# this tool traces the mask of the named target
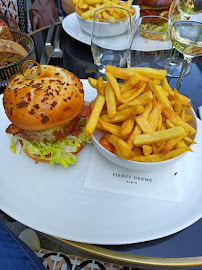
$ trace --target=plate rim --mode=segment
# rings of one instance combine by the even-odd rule
[[[62,21],[62,26],[64,31],[73,38],[87,45],[91,45],[91,35],[87,33],[80,27],[76,16],[76,12],[73,12],[65,17]],[[72,25],[77,28],[78,26],[82,32],[83,32],[85,36],[83,37],[76,34],[76,31],[73,31],[71,30],[76,28],[72,28]],[[136,10],[137,16],[135,17],[135,21],[139,16],[139,5],[132,5],[135,10]],[[72,21],[73,19],[74,23],[70,24],[68,23],[68,27],[67,29],[64,25],[68,22],[71,20]]]
[[[34,224],[31,220],[27,221],[25,216],[20,217],[21,214],[19,212],[17,213],[12,209],[8,209],[6,206],[1,204],[1,209],[6,213],[7,213],[14,218],[30,227],[45,233],[47,233],[53,236],[74,241],[93,244],[114,245],[118,245],[131,244],[154,240],[157,239],[171,235],[182,230],[186,228],[194,223],[202,217],[202,212],[198,211],[196,216],[190,220],[186,218],[186,223],[181,224],[181,226],[177,226],[178,228],[176,229],[176,225],[171,229],[173,230],[166,230],[166,232],[159,232],[155,234],[155,238],[152,234],[152,236],[148,238],[142,238],[141,240],[135,241],[133,236],[131,241],[125,240],[126,241],[121,241],[116,239],[116,242],[111,240],[111,241],[106,242],[104,239],[104,242],[97,241],[93,239],[94,240],[85,239],[89,237],[86,237],[82,240],[77,238],[77,239],[71,237],[64,236],[63,232],[54,231],[50,231],[53,229],[44,229],[44,227],[38,224]],[[84,85],[84,89],[86,88],[85,87],[90,89],[91,88],[89,85],[87,80],[80,80],[82,81]],[[0,202],[2,202],[2,198],[0,198]],[[0,178],[0,184],[1,182],[1,176]],[[68,232],[70,236],[71,234],[73,234]],[[153,199],[149,199],[147,200],[151,200]],[[0,97],[1,98],[2,94]],[[1,107],[2,109],[2,104]]]

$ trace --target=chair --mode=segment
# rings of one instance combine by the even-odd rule
[[[23,32],[28,33],[28,18],[27,5],[27,1],[25,0],[17,0],[18,11],[19,27],[20,31]]]
[[[0,0],[0,14],[2,18],[6,18],[5,21],[8,21],[10,27],[19,28],[20,31],[23,32],[27,33],[28,31],[27,3],[27,1],[25,0]]]

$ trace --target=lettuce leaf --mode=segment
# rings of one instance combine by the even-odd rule
[[[147,25],[146,23],[144,24],[145,23],[141,24],[141,28],[142,30],[150,32],[163,33],[168,31],[168,23],[151,24],[148,23]]]
[[[165,41],[169,39],[168,30],[168,23],[166,22],[167,23],[152,24],[148,24],[150,23],[146,24],[142,23],[140,27],[143,31],[150,32],[154,33],[152,34],[158,33],[162,33],[161,38]]]
[[[56,141],[52,142],[31,142],[21,137],[17,134],[11,137],[10,149],[15,153],[16,151],[16,139],[20,140],[24,143],[20,152],[26,148],[29,153],[38,155],[43,159],[49,161],[50,166],[51,165],[55,163],[60,164],[64,166],[64,168],[67,168],[69,164],[75,164],[79,161],[78,160],[76,156],[72,154],[72,152],[76,152],[78,148],[81,144],[83,141],[89,143],[90,141],[88,137],[87,138],[83,131],[77,138],[74,136],[67,136]],[[50,158],[46,156],[50,154]]]

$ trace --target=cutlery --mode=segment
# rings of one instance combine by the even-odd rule
[[[58,25],[56,27],[56,32],[53,39],[53,50],[51,56],[51,57],[56,59],[57,58],[61,59],[63,57],[63,53],[61,49],[60,48],[60,41],[61,27],[62,26]]]
[[[198,107],[199,118],[202,120],[202,105]]]
[[[46,40],[44,49],[41,57],[40,62],[41,66],[43,64],[48,64],[53,50],[53,47],[51,43],[53,34],[54,33],[55,25],[56,24],[51,24],[50,28],[49,28]]]

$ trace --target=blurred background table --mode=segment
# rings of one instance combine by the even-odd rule
[[[64,54],[64,56],[60,64],[60,66],[65,68],[72,72],[76,75],[81,79],[86,79],[89,77],[96,77],[96,65],[94,65],[91,51],[90,46],[76,40],[70,36],[62,29],[61,38],[61,48]],[[199,106],[202,105],[202,57],[198,57],[193,60],[191,65],[192,69],[191,74],[186,77],[185,78],[181,89],[181,93],[191,98],[196,111]],[[34,40],[36,48],[35,47],[37,61],[39,61],[43,49],[47,34],[47,28],[44,28],[30,34]],[[169,82],[173,89],[178,79],[172,77]],[[48,64],[54,64],[51,60]]]
[[[174,234],[170,236],[155,240],[142,243],[126,245],[112,246],[102,246],[79,243],[61,239],[55,239],[59,242],[89,254],[92,256],[114,262],[121,263],[127,266],[138,267],[142,269],[202,269],[202,218],[200,220],[182,231]],[[58,65],[71,71],[81,79],[85,79],[96,76],[96,67],[93,62],[90,46],[82,43],[72,38],[62,30],[61,37],[61,48],[64,55],[62,60]],[[192,70],[190,74],[185,78],[181,89],[181,93],[187,95],[192,99],[195,111],[197,112],[197,108],[202,105],[202,57],[198,57],[191,62]],[[36,56],[36,60],[39,61],[43,50],[48,30],[48,26],[31,33],[30,35],[33,39],[35,43]],[[173,89],[177,79],[170,78],[170,84]],[[52,59],[49,64],[54,64]],[[4,92],[2,88],[0,92]],[[149,224],[145,224],[145,226],[149,226]]]

